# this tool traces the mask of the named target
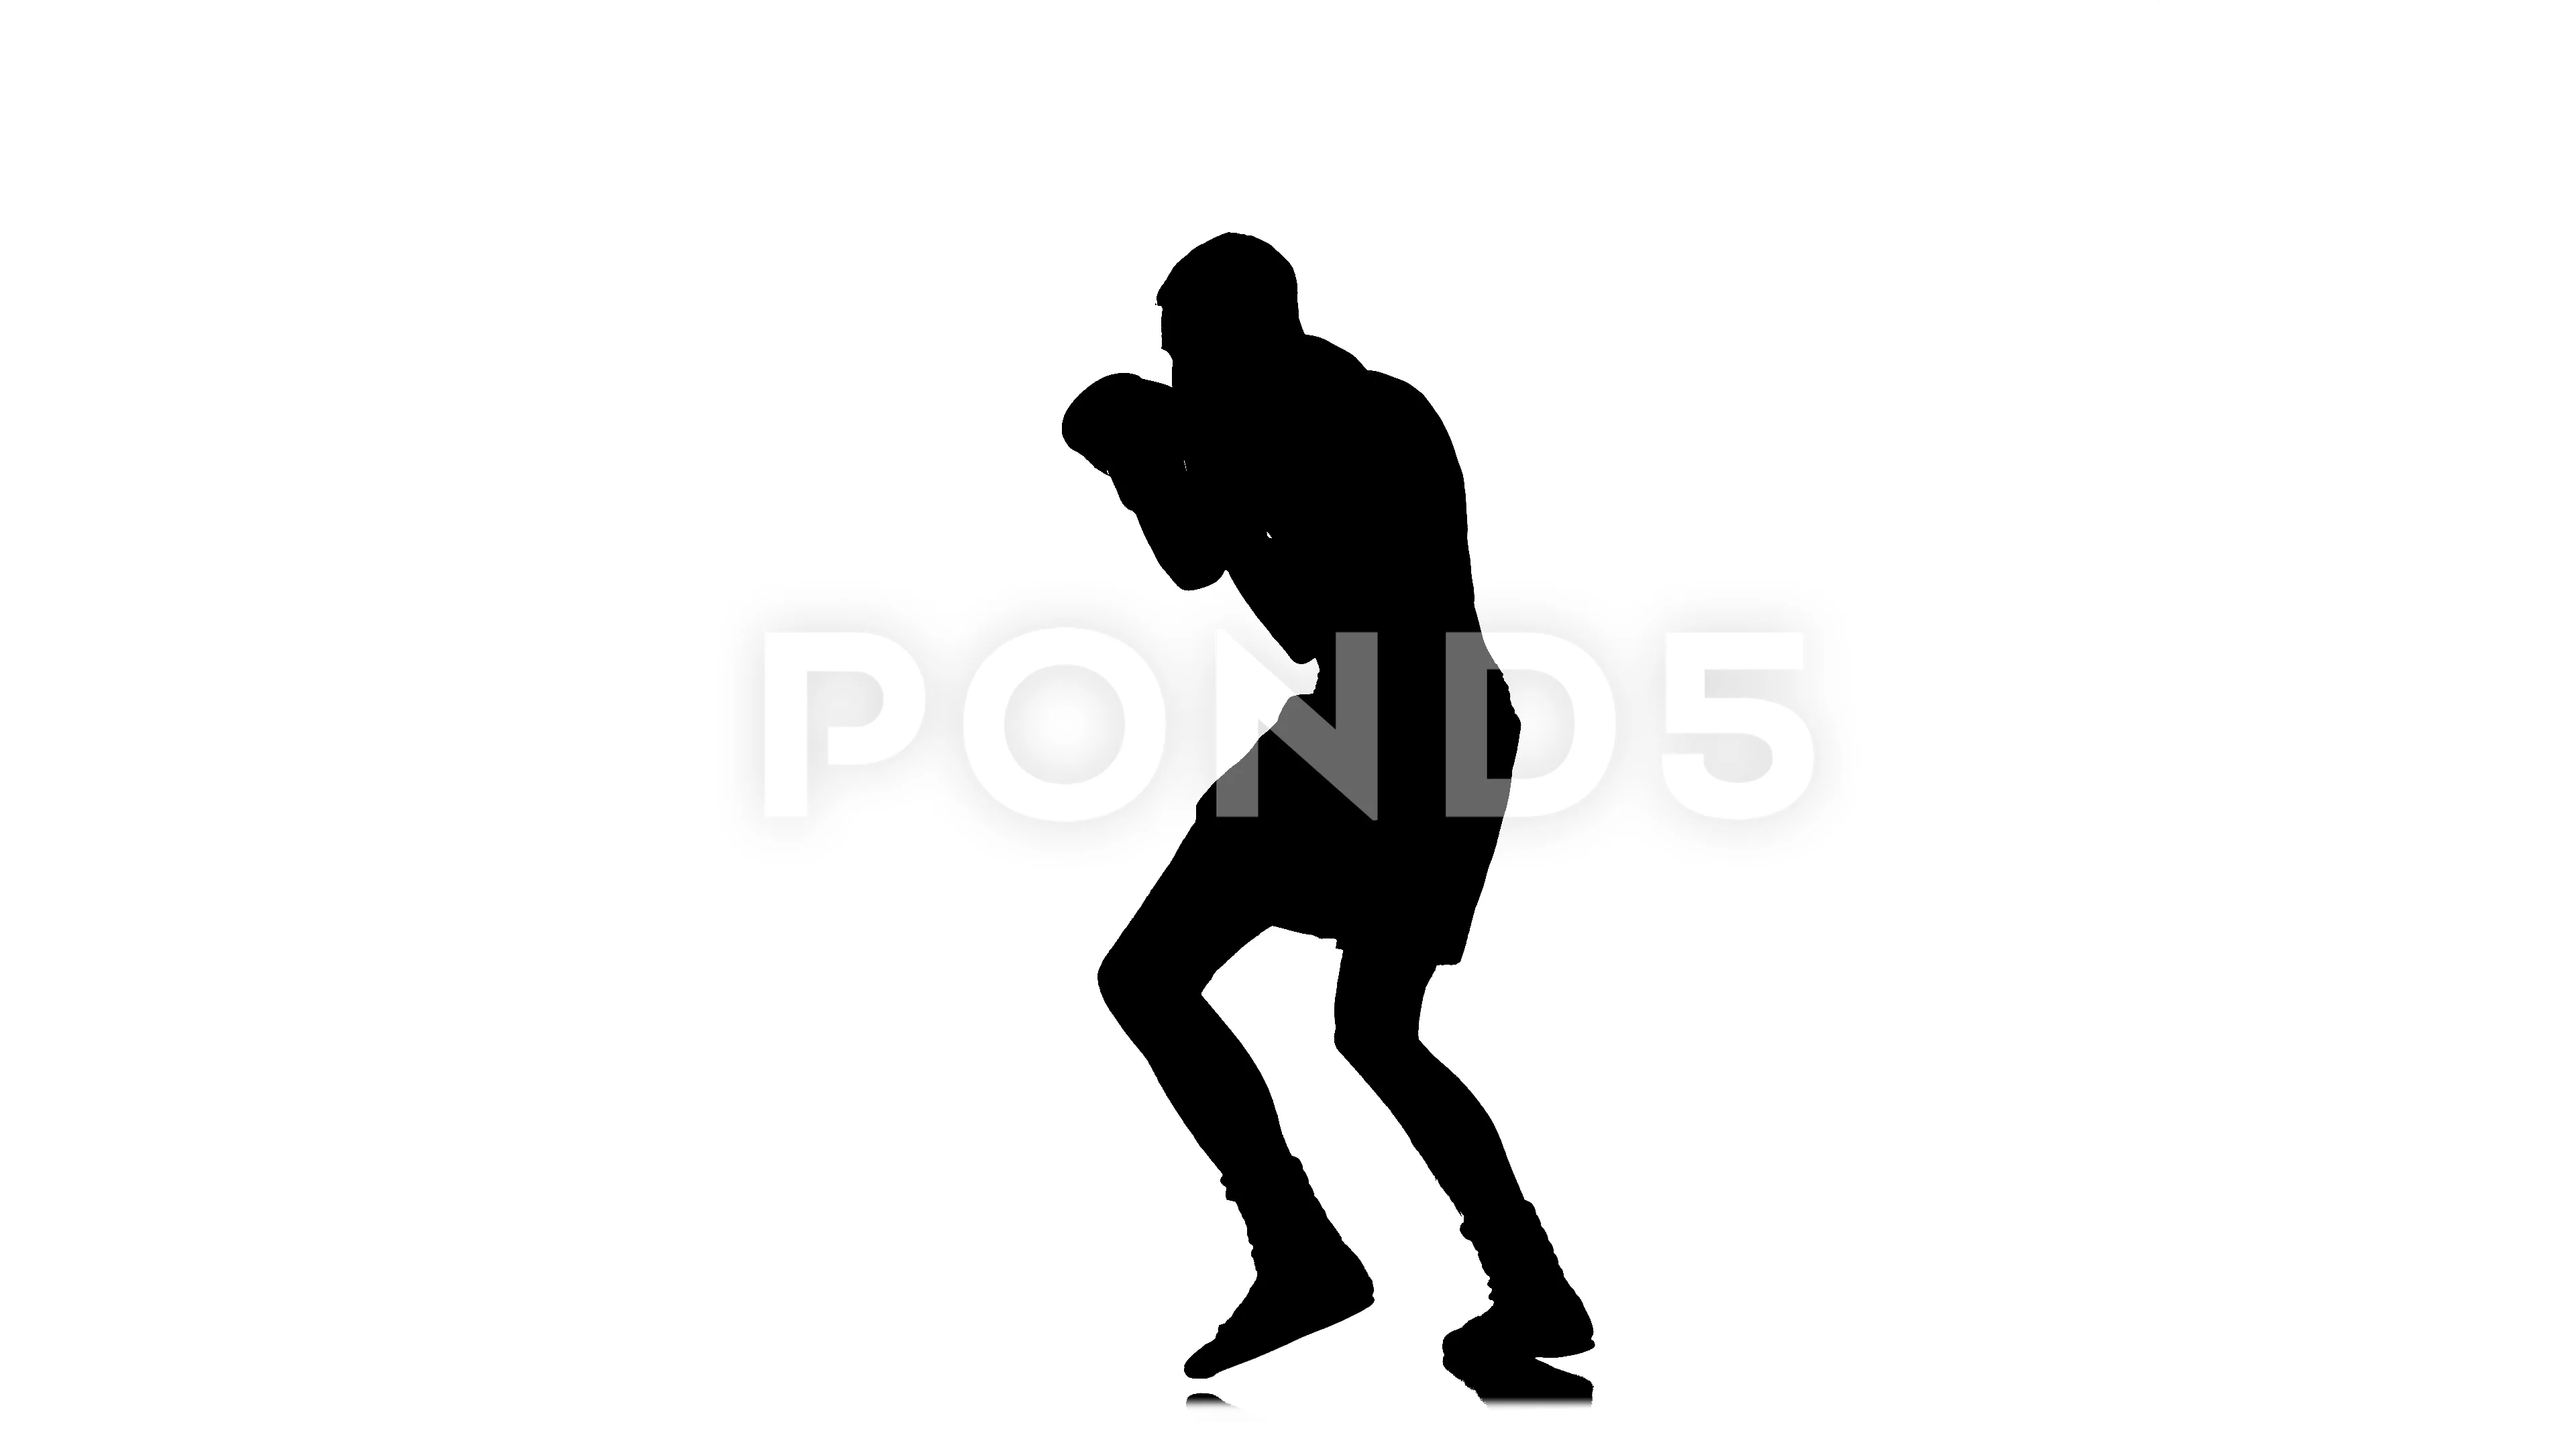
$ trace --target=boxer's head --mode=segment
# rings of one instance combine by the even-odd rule
[[[1064,415],[1061,432],[1065,442],[1098,470],[1122,481],[1150,473],[1178,470],[1182,456],[1177,415],[1172,388],[1133,374],[1121,373],[1100,378],[1077,396]]]
[[[1177,262],[1156,296],[1162,311],[1162,345],[1179,366],[1207,363],[1221,366],[1265,355],[1287,346],[1301,336],[1295,275],[1288,261],[1265,241],[1238,233],[1226,233],[1199,245]]]

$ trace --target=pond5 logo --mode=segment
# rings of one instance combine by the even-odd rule
[[[1021,633],[981,661],[967,685],[962,716],[965,752],[973,776],[996,801],[1029,818],[1061,822],[1095,820],[1121,809],[1144,791],[1162,764],[1170,731],[1162,684],[1148,662],[1128,644],[1097,630],[1062,626]],[[1710,771],[1704,751],[1667,750],[1659,754],[1664,787],[1685,808],[1709,818],[1742,821],[1778,814],[1804,795],[1816,765],[1813,733],[1799,713],[1775,700],[1710,692],[1711,675],[1804,669],[1805,635],[1786,632],[1677,632],[1664,635],[1663,728],[1671,736],[1749,736],[1769,747],[1769,768],[1751,780],[1730,780]],[[813,751],[812,680],[828,673],[866,676],[883,692],[881,710],[865,724],[826,724],[820,730],[823,758],[830,767],[861,767],[893,759],[919,735],[929,701],[924,675],[912,654],[893,639],[866,631],[776,632],[764,636],[762,671],[763,810],[774,819],[808,815]],[[1608,773],[1616,727],[1616,701],[1608,675],[1589,654],[1568,640],[1541,632],[1486,631],[1482,637],[1498,669],[1546,675],[1564,688],[1571,704],[1564,757],[1542,773],[1513,775],[1505,814],[1523,818],[1560,813],[1592,795]],[[1086,780],[1050,781],[1030,772],[1013,752],[1005,727],[1013,692],[1042,669],[1080,668],[1101,678],[1117,700],[1125,722],[1114,758]],[[1279,683],[1248,649],[1221,631],[1213,643],[1218,736],[1259,728]],[[1333,763],[1301,743],[1293,745],[1320,769]]]

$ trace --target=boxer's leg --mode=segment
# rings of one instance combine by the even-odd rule
[[[1451,1336],[1453,1352],[1467,1341],[1542,1357],[1580,1353],[1592,1347],[1592,1325],[1580,1300],[1566,1282],[1534,1209],[1526,1202],[1493,1121],[1469,1089],[1418,1037],[1424,992],[1436,968],[1399,953],[1345,952],[1335,1000],[1336,1045],[1389,1108],[1463,1218],[1462,1233],[1474,1244],[1490,1280],[1493,1308]]]
[[[1265,927],[1247,904],[1228,898],[1227,883],[1203,861],[1201,832],[1194,830],[1104,959],[1097,976],[1102,996],[1113,1015],[1146,1059],[1190,1133],[1221,1173],[1271,1174],[1290,1159],[1270,1094],[1252,1058],[1202,994],[1216,972]]]
[[[1373,1288],[1364,1269],[1333,1228],[1283,1139],[1274,1103],[1254,1061],[1202,993],[1217,970],[1265,927],[1239,862],[1228,861],[1221,831],[1243,828],[1229,821],[1198,823],[1100,967],[1103,998],[1152,1068],[1181,1119],[1224,1178],[1227,1194],[1243,1214],[1257,1270],[1256,1284],[1233,1315],[1184,1367],[1191,1377],[1206,1377],[1357,1313],[1373,1301]]]

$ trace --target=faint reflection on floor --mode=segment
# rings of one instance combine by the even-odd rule
[[[1591,1404],[1594,1385],[1587,1379],[1529,1356],[1450,1349],[1443,1354],[1443,1367],[1488,1404],[1523,1404],[1532,1403]],[[1234,1407],[1216,1394],[1201,1391],[1188,1394],[1184,1404],[1191,1408],[1229,1408]]]
[[[1593,1386],[1590,1380],[1525,1355],[1450,1349],[1443,1356],[1443,1367],[1488,1403],[1590,1403],[1593,1397]]]

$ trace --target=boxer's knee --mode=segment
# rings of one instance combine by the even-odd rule
[[[1410,1023],[1337,1008],[1333,1041],[1338,1052],[1365,1078],[1375,1078],[1383,1074],[1403,1070],[1423,1048]]]
[[[1421,990],[1429,971],[1404,961],[1380,959],[1346,951],[1343,978],[1334,1000],[1334,1046],[1364,1077],[1372,1080],[1409,1071],[1427,1051],[1418,1035]]]
[[[1097,971],[1097,985],[1106,1007],[1124,1024],[1132,1025],[1167,1011],[1186,987],[1171,967],[1167,953],[1141,941],[1132,932],[1124,936],[1106,953]]]
[[[1145,991],[1143,976],[1137,954],[1123,939],[1105,955],[1098,969],[1096,980],[1101,997],[1113,1016],[1125,1021],[1141,1007]]]

